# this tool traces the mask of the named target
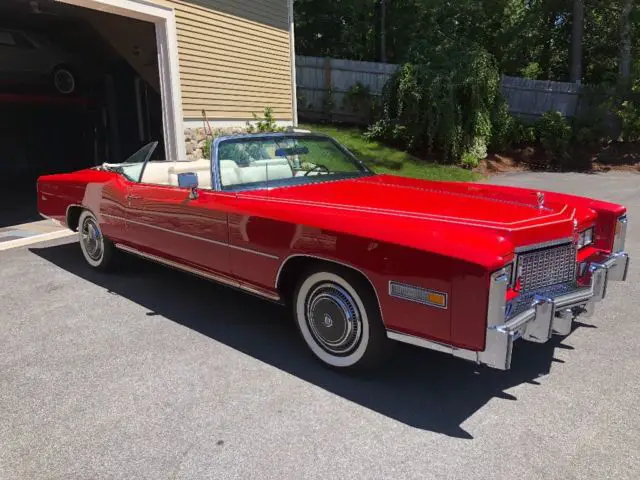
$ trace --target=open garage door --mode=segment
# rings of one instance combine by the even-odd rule
[[[36,208],[35,181],[39,175],[73,170],[93,166],[106,161],[117,162],[151,140],[159,140],[157,158],[165,158],[163,132],[163,117],[158,66],[155,25],[149,22],[52,1],[2,0],[0,4],[0,242],[4,231],[13,225],[38,219]]]

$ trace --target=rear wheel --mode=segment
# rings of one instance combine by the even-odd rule
[[[91,267],[101,270],[107,270],[111,268],[114,262],[115,246],[111,241],[103,236],[96,217],[89,211],[85,209],[80,216],[78,225],[79,239],[80,245],[84,258]]]
[[[378,365],[386,356],[390,345],[383,325],[377,300],[369,284],[351,271],[325,266],[321,266],[307,272],[298,284],[293,299],[294,314],[298,328],[305,342],[318,359],[326,365],[339,370],[364,370]]]
[[[59,66],[54,69],[53,74],[53,82],[54,86],[58,92],[64,95],[68,95],[72,93],[76,90],[76,78],[72,71],[68,67],[64,66]]]

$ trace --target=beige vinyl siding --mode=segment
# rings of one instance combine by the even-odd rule
[[[210,120],[251,120],[253,112],[260,115],[265,107],[272,107],[277,120],[290,121],[292,117],[291,55],[287,0],[155,0],[160,3],[173,7],[176,15],[183,114],[187,119],[200,119],[204,107]]]

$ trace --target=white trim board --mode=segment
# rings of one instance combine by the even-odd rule
[[[293,0],[288,0],[289,31],[290,39],[290,51],[291,73],[291,86],[293,127],[298,127],[297,94],[296,67],[295,42],[294,10]]]
[[[54,0],[58,2],[154,23],[156,34],[163,120],[163,129],[165,145],[165,151],[168,158],[186,158],[186,148],[184,140],[184,132],[178,56],[177,30],[174,10],[145,0]]]
[[[65,228],[64,230],[61,230],[23,238],[7,241],[0,243],[0,251],[3,251],[47,241],[70,237],[77,235],[77,233]]]
[[[245,128],[247,123],[253,124],[257,123],[253,120],[213,120],[209,119],[208,122],[212,128]],[[202,119],[185,118],[183,122],[184,128],[192,128],[190,129],[204,128],[204,124]],[[284,127],[292,126],[294,122],[291,120],[284,120],[282,121],[276,121],[276,125]]]

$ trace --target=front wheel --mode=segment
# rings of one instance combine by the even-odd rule
[[[111,268],[114,262],[115,246],[111,241],[103,236],[96,217],[89,211],[85,210],[79,218],[78,229],[80,246],[85,259],[90,266],[97,269],[105,271]]]
[[[377,300],[371,287],[366,281],[350,271],[337,268],[320,267],[309,271],[299,283],[294,295],[294,314],[298,328],[305,342],[318,359],[326,365],[339,370],[365,370],[377,365],[386,357],[390,343],[386,337]]]

